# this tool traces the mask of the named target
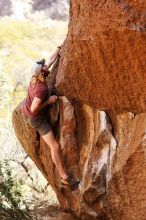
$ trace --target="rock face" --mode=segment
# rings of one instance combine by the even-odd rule
[[[108,0],[105,1],[101,0],[96,1],[84,0],[71,1],[70,16],[69,29],[68,36],[57,77],[57,88],[60,94],[64,94],[71,99],[76,99],[91,105],[102,110],[112,109],[118,112],[132,111],[133,112],[144,112],[146,109],[146,78],[145,74],[146,70],[145,56],[146,52],[146,1],[140,0],[114,0],[116,1]]]
[[[146,148],[146,113],[135,115],[132,113],[123,113],[114,116],[114,126],[110,123],[109,119],[104,111],[100,111],[86,104],[75,104],[74,106],[68,101],[66,97],[60,97],[59,101],[60,105],[60,118],[58,124],[58,138],[61,148],[64,164],[67,171],[73,174],[76,179],[79,178],[81,182],[79,189],[73,192],[68,189],[62,188],[58,174],[52,162],[49,148],[34,130],[24,123],[20,111],[18,107],[13,114],[13,123],[18,138],[28,154],[35,162],[38,167],[56,192],[57,196],[62,208],[69,209],[74,214],[82,219],[93,219],[132,220],[144,220],[146,209]]]
[[[38,167],[56,192],[61,207],[67,209],[80,219],[117,220],[145,220],[146,206],[146,116],[145,104],[146,90],[144,87],[146,81],[144,61],[144,55],[146,51],[145,40],[145,13],[146,5],[145,1],[113,1],[109,0],[105,1],[85,1],[71,1],[69,32],[67,42],[62,51],[62,57],[59,63],[59,67],[55,66],[52,72],[52,88],[56,81],[57,94],[60,94],[59,101],[54,105],[50,111],[50,115],[56,136],[59,141],[65,168],[67,172],[72,173],[75,178],[80,180],[80,185],[78,189],[72,192],[68,189],[62,187],[58,173],[52,161],[49,148],[35,130],[31,128],[23,122],[19,107],[17,107],[13,114],[13,123],[18,139],[28,154],[35,162]]]

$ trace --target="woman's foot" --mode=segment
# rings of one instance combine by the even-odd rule
[[[61,182],[64,186],[69,186],[71,190],[75,190],[78,186],[80,182],[79,180],[74,180],[74,178],[70,175],[65,179],[63,179],[62,177]]]

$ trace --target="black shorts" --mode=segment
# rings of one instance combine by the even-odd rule
[[[22,113],[23,118],[25,122],[29,124],[29,126],[36,129],[40,134],[42,136],[46,134],[51,131],[51,127],[47,119],[43,118],[39,119],[31,118],[27,116]]]

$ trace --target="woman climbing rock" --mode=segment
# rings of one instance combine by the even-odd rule
[[[54,135],[47,117],[47,106],[57,101],[57,95],[49,96],[49,92],[48,87],[46,81],[47,77],[50,72],[49,70],[50,66],[54,63],[59,55],[60,50],[62,46],[62,45],[57,47],[56,51],[54,52],[50,58],[49,62],[46,65],[44,59],[35,63],[32,69],[32,76],[28,90],[27,96],[22,106],[21,111],[24,119],[30,126],[31,127],[36,129],[50,148],[51,152],[52,159],[60,175],[62,184],[65,185],[70,186],[71,189],[75,189],[78,185],[80,181],[75,181],[73,177],[71,175],[67,174],[65,170],[64,169],[60,150],[59,145]]]

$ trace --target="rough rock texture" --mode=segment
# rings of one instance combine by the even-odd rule
[[[91,105],[101,110],[112,109],[116,110],[118,112],[130,111],[135,112],[144,112],[146,109],[146,74],[146,61],[145,57],[146,51],[146,1],[142,0],[96,0],[92,1],[88,0],[71,0],[69,29],[68,36],[58,74],[56,86],[60,94],[64,94],[69,98],[73,98]]]
[[[95,219],[134,220],[144,220],[146,209],[146,158],[146,113],[135,115],[132,113],[124,113],[113,116],[114,122],[114,128],[110,123],[109,119],[104,111],[100,111],[88,105],[77,103],[73,106],[65,97],[60,97],[59,101],[60,111],[60,116],[58,124],[58,132],[57,136],[60,143],[64,164],[67,171],[73,174],[76,179],[79,178],[81,182],[79,189],[73,192],[67,189],[62,188],[58,174],[52,162],[49,148],[34,130],[24,123],[19,108],[16,109],[13,115],[13,123],[18,139],[30,157],[34,160],[38,167],[56,192],[58,198],[62,208],[69,209],[74,214],[82,219]],[[115,133],[112,132],[115,127]]]
[[[35,131],[23,122],[19,107],[13,112],[13,123],[17,136],[27,153],[35,162],[38,167],[56,192],[59,201],[62,208],[67,209],[72,213],[81,219],[116,220],[145,220],[146,206],[146,116],[145,104],[146,92],[144,88],[146,80],[145,74],[144,57],[146,51],[145,42],[145,13],[146,5],[145,1],[140,0],[130,1],[114,1],[110,0],[104,1],[77,1],[73,0],[71,3],[69,32],[67,42],[63,49],[58,72],[57,71],[57,64],[53,72],[51,87],[52,89],[56,81],[57,91],[60,95],[59,102],[54,105],[50,111],[50,119],[52,122],[56,136],[60,144],[62,154],[65,168],[68,172],[72,173],[75,178],[81,181],[79,188],[73,192],[61,186],[60,179],[56,169],[52,161],[49,148]],[[56,72],[57,76],[55,81]]]

